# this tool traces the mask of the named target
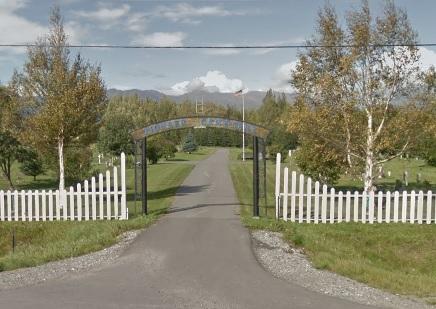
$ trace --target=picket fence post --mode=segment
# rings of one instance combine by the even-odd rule
[[[426,219],[426,223],[429,224],[431,223],[431,217],[432,211],[431,213],[432,199],[432,191],[429,190],[427,193],[427,202]],[[436,208],[435,211],[436,213]]]
[[[298,210],[298,222],[301,223],[303,222],[304,203],[304,175],[302,174],[300,174],[299,179],[299,197],[298,201],[299,205]]]
[[[322,223],[326,223],[327,221],[327,185],[324,184],[322,188],[322,196],[321,215]]]
[[[332,187],[330,190],[330,208],[329,221],[330,223],[334,223],[335,221],[335,188]]]
[[[295,222],[296,204],[296,172],[294,171],[292,171],[291,182],[291,222]]]
[[[5,215],[5,211],[4,196],[4,192],[2,191],[0,191],[0,221],[4,221]]]
[[[319,201],[320,185],[319,181],[316,181],[315,184],[315,201],[314,208],[315,206],[314,213],[315,224],[318,224],[319,220]]]
[[[280,203],[280,188],[281,168],[281,153],[277,153],[276,157],[276,161],[275,188],[275,213],[276,219],[279,219]]]
[[[306,222],[309,223],[311,222],[311,215],[312,193],[312,179],[309,177],[307,180],[307,190],[306,195],[307,193],[306,210]]]
[[[283,220],[286,221],[288,220],[288,192],[289,188],[288,184],[289,172],[287,166],[284,170],[284,178],[283,187],[284,191],[283,204]]]

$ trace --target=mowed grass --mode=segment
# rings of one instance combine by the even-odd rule
[[[170,205],[174,195],[180,185],[194,167],[194,162],[170,162],[162,161],[158,164],[148,166],[149,202],[149,215],[143,216],[141,212],[141,202],[137,201],[135,209],[134,194],[134,169],[127,169],[127,195],[130,220],[120,221],[89,221],[73,222],[69,221],[51,222],[0,222],[0,271],[10,270],[18,268],[34,266],[52,261],[81,255],[102,249],[116,243],[118,236],[126,231],[143,228],[154,222]],[[196,160],[204,159],[215,150],[211,148],[206,148],[194,153]],[[14,254],[12,250],[12,234],[15,230],[16,240],[16,246]],[[183,159],[187,154],[180,154]]]
[[[315,267],[332,271],[380,289],[404,295],[412,295],[421,297],[432,303],[436,298],[436,225],[386,224],[376,224],[372,225],[351,223],[331,224],[302,224],[273,220],[274,210],[268,210],[268,219],[264,216],[260,219],[253,219],[251,207],[252,201],[252,185],[251,174],[252,164],[235,161],[236,156],[232,155],[232,160],[230,164],[231,175],[239,198],[243,205],[241,211],[243,223],[250,229],[265,229],[282,232],[285,239],[294,245],[303,248]],[[268,164],[268,199],[274,206],[274,182],[275,164]],[[233,154],[240,150],[232,150]]]

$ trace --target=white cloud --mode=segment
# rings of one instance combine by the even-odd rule
[[[224,49],[214,49],[206,50],[205,53],[209,55],[225,56],[234,55],[240,54],[240,50],[236,49],[228,48]]]
[[[424,47],[420,47],[419,49],[421,54],[420,64],[421,68],[422,69],[426,70],[427,69],[431,66],[435,66],[436,68],[436,53],[435,51]]]
[[[217,16],[219,17],[235,15],[245,15],[247,12],[237,11],[233,11],[227,10],[219,6],[203,6],[195,7],[190,4],[186,3],[181,3],[171,6],[159,6],[150,14],[155,17],[165,18],[170,20],[174,22],[181,22],[186,23],[197,24],[201,22],[198,18],[205,17]]]
[[[169,89],[162,91],[170,95],[181,95],[189,92],[196,91],[220,92],[225,93],[230,93],[235,92],[243,88],[243,82],[239,79],[232,79],[228,78],[225,74],[219,71],[215,70],[216,71],[209,71],[203,76],[197,77],[189,81],[185,81],[178,83],[174,85]]]
[[[0,12],[13,12],[20,8],[25,7],[27,1],[23,0],[0,0]]]
[[[26,3],[25,1],[14,1],[0,0],[0,26],[1,32],[0,39],[0,43],[7,44],[17,44],[30,43],[36,41],[37,38],[47,32],[47,28],[37,23],[28,20],[20,16],[15,11],[24,7]],[[16,54],[23,53],[27,50],[24,48],[12,48],[6,47],[0,49],[0,50],[9,54]]]
[[[119,7],[109,8],[111,7],[101,7],[94,11],[75,11],[75,15],[94,21],[98,22],[103,27],[110,27],[114,25],[119,23],[123,17],[124,17],[128,14],[130,10],[130,6],[126,4]]]
[[[273,83],[271,88],[277,91],[284,92],[293,92],[295,91],[291,85],[290,86],[291,72],[296,68],[297,62],[298,61],[291,61],[293,62],[286,63],[281,65],[275,72],[273,78]]]
[[[128,4],[124,4],[120,6],[116,7],[102,3],[100,3],[98,8],[93,11],[76,11],[75,14],[77,16],[98,24],[100,28],[104,30],[108,30],[120,26],[124,26],[128,29],[135,32],[140,32],[145,30],[146,26],[146,14],[142,13],[132,12],[131,8]]]
[[[147,35],[141,35],[134,39],[132,43],[137,44],[142,44],[148,46],[183,46],[183,41],[186,37],[186,34],[182,32],[157,32]]]

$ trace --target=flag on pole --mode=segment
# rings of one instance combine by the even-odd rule
[[[243,91],[242,89],[234,93],[235,96],[239,96],[242,95]]]

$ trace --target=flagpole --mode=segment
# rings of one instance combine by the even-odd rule
[[[244,93],[242,93],[242,99],[243,111],[242,115],[243,125],[243,131],[242,135],[243,145],[243,149],[242,158],[244,162],[245,160],[245,106]]]

